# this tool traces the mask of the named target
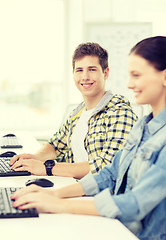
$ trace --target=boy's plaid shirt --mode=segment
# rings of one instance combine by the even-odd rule
[[[107,164],[111,163],[113,158],[115,154],[122,146],[124,140],[130,131],[137,119],[137,117],[133,111],[128,100],[124,97],[120,95],[113,95],[109,92],[107,92],[105,98],[104,104],[100,104],[95,108],[93,116],[89,119],[88,124],[88,132],[85,139],[85,148],[88,154],[88,159],[90,167],[92,173],[96,173],[100,170]],[[60,162],[61,161],[71,163],[73,162],[73,155],[71,147],[71,136],[79,118],[85,106],[82,102],[73,112],[72,112],[66,122],[62,126],[57,133],[56,132],[49,142],[54,148],[56,152],[57,156],[56,160]]]

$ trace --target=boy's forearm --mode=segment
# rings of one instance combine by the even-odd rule
[[[44,162],[46,160],[50,159],[54,159],[56,158],[56,154],[54,148],[50,145],[52,144],[47,143],[43,145],[35,155],[38,156],[39,159]]]
[[[73,178],[80,179],[85,176],[85,175],[89,173],[90,169],[89,163],[88,162],[74,163],[67,163],[64,162],[60,163],[56,163],[52,170],[53,175],[58,176],[75,177]]]

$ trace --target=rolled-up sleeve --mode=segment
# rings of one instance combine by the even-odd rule
[[[105,217],[115,218],[120,215],[120,211],[118,207],[115,204],[113,199],[110,193],[109,188],[107,188],[104,190],[100,192],[98,185],[92,173],[89,173],[79,181],[81,184],[83,188],[86,195],[89,196],[93,196],[95,195],[94,199],[96,208],[98,212],[101,216],[107,216]]]
[[[93,173],[90,173],[88,174],[79,181],[81,184],[83,188],[86,195],[88,196],[92,196],[98,193],[99,191],[99,189],[96,181],[95,180],[93,175],[91,174]]]
[[[103,216],[111,218],[117,218],[121,214],[120,210],[114,202],[114,201],[110,192],[108,188],[98,194],[94,197],[95,205],[98,212],[101,216]]]

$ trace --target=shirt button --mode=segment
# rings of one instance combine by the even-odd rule
[[[130,183],[129,185],[129,189],[131,190],[132,189],[132,185]]]

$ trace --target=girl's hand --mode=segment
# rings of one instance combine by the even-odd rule
[[[63,211],[62,204],[63,199],[58,198],[54,192],[56,192],[55,190],[51,190],[45,189],[35,185],[33,184],[25,188],[18,190],[14,193],[13,194],[11,198],[12,200],[16,200],[13,202],[13,206],[19,208],[19,209],[23,209],[36,208],[39,213],[59,213]]]

